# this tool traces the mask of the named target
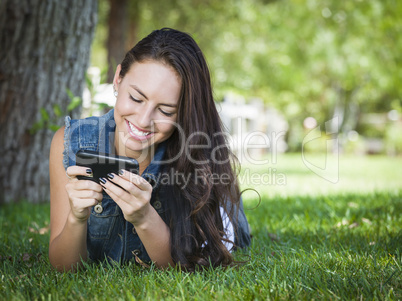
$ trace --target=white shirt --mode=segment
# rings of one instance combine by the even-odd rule
[[[223,224],[223,228],[225,233],[225,238],[230,240],[231,242],[222,241],[223,243],[230,252],[235,244],[233,243],[235,238],[234,229],[232,224],[229,218],[223,208],[224,207],[220,207],[220,212]]]

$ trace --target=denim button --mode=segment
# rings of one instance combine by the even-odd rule
[[[161,202],[159,201],[155,201],[153,205],[153,207],[157,210],[159,210],[162,206]]]
[[[133,251],[132,252],[133,254],[137,256],[139,256],[141,252],[140,250],[136,249]]]
[[[135,236],[137,233],[135,227],[132,228],[132,232]]]
[[[103,212],[103,208],[101,204],[97,204],[94,208],[94,211],[99,214]]]

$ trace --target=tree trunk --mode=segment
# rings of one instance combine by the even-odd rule
[[[110,4],[110,8],[108,21],[108,25],[107,52],[108,69],[107,80],[110,83],[112,83],[116,67],[123,59],[126,52],[125,46],[125,42],[127,34],[128,9],[128,5],[127,0],[109,0]]]
[[[66,93],[69,89],[75,96],[82,96],[85,80],[85,73],[89,63],[90,49],[97,17],[97,0],[84,1],[78,0],[63,1],[51,0],[37,0],[25,1],[4,0],[0,2],[0,150],[1,157],[0,176],[0,203],[26,199],[32,202],[41,202],[49,199],[49,150],[54,131],[49,128],[51,124],[59,126],[63,125],[63,115],[69,114],[78,118],[80,109],[68,112],[67,107],[71,100]]]
[[[138,37],[139,19],[140,18],[139,13],[140,9],[139,6],[140,4],[138,0],[132,0],[129,2],[128,11],[128,26],[127,35],[125,43],[125,48],[127,51],[134,47],[135,45],[138,41]]]

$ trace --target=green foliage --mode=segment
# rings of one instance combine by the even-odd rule
[[[51,109],[52,113],[51,116],[49,111],[44,108],[40,108],[40,113],[41,117],[38,121],[33,124],[30,130],[30,134],[32,135],[41,130],[45,129],[49,129],[54,132],[55,132],[61,127],[57,124],[61,117],[68,115],[75,109],[80,106],[82,102],[81,98],[74,95],[68,88],[66,92],[71,100],[67,107],[67,109],[64,113],[59,104],[53,104]]]
[[[125,266],[87,263],[83,270],[76,273],[59,273],[51,268],[47,256],[49,234],[48,230],[50,206],[45,204],[14,203],[0,207],[0,295],[7,300],[82,299],[107,300],[111,299],[170,300],[272,300],[331,300],[338,299],[342,300],[361,299],[398,300],[402,298],[402,256],[400,247],[402,243],[401,225],[402,221],[402,187],[400,181],[396,187],[388,181],[402,166],[402,160],[397,161],[384,157],[348,157],[341,165],[341,181],[337,184],[338,190],[328,194],[331,183],[324,187],[327,191],[314,190],[307,196],[300,191],[300,187],[316,185],[300,163],[300,156],[288,155],[278,161],[278,169],[289,177],[285,191],[279,189],[275,195],[271,194],[272,185],[260,190],[263,197],[261,204],[254,196],[245,194],[245,208],[253,233],[253,242],[248,254],[236,253],[236,259],[245,263],[236,268],[218,269],[191,274],[174,271],[161,271],[152,267],[148,269],[131,263]],[[371,186],[377,192],[367,193],[364,186]],[[254,168],[254,173],[264,173],[264,168]],[[380,178],[385,177],[384,181],[378,182],[373,173]]]
[[[81,97],[75,96],[74,95],[71,91],[72,90],[67,89],[67,93],[71,101],[67,107],[67,113],[69,113],[82,104],[82,100]]]
[[[290,122],[290,138],[301,131],[303,119],[311,115],[321,124],[336,115],[341,116],[340,131],[345,133],[356,128],[362,113],[390,111],[393,100],[401,104],[402,61],[400,54],[402,47],[402,18],[402,2],[393,0],[351,1],[326,0],[242,1],[190,0],[148,1],[138,0],[139,38],[143,37],[156,28],[171,27],[191,33],[203,49],[210,66],[217,100],[221,100],[227,91],[234,91],[248,98],[259,97],[267,104],[280,110]],[[105,29],[105,23],[100,22],[100,31]],[[105,2],[101,12],[107,13]],[[290,141],[291,146],[299,144],[294,141]],[[94,48],[95,53],[105,50]]]
[[[63,114],[62,111],[61,107],[57,104],[56,103],[53,107],[53,111],[56,117],[62,117]]]
[[[49,120],[49,115],[47,111],[43,108],[41,108],[40,111],[41,119],[32,125],[31,129],[30,130],[30,134],[35,134],[37,131],[42,129],[45,128]]]

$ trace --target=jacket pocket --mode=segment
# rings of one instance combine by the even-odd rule
[[[103,209],[101,213],[96,213],[94,210],[94,206],[91,210],[91,214],[88,220],[88,234],[91,238],[98,239],[110,239],[110,237],[113,232],[113,228],[115,227],[116,221],[119,215],[119,207],[109,196],[104,194],[104,196],[101,204]]]

